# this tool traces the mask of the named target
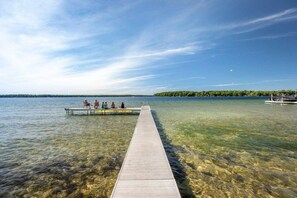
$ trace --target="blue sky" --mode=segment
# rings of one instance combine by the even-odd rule
[[[180,0],[161,1],[147,0],[134,1],[110,0],[106,1],[54,0],[41,1],[35,0],[0,0],[0,94],[27,93],[32,94],[150,94],[163,91],[182,90],[228,90],[232,89],[263,90],[297,89],[297,0],[263,0],[259,1],[243,0]]]

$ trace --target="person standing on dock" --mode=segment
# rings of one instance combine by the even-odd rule
[[[115,103],[113,101],[111,104],[111,108],[114,109],[115,107]]]
[[[94,102],[94,108],[97,109],[99,108],[99,101],[98,103],[97,98]]]
[[[125,108],[125,106],[124,102],[122,102],[120,108]]]
[[[104,108],[104,102],[102,102],[101,107],[103,110]]]

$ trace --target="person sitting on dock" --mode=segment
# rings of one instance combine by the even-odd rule
[[[90,104],[87,100],[86,98],[83,103],[84,107],[90,107]]]
[[[115,107],[115,103],[113,102],[112,101],[111,106],[110,108],[114,109]]]
[[[98,103],[97,98],[94,102],[94,108],[97,109],[99,108],[99,101]]]
[[[104,102],[104,109],[108,109],[108,105],[107,102]]]
[[[122,102],[120,108],[125,108],[125,106],[124,102]]]

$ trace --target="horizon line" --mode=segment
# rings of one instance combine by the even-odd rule
[[[172,92],[214,92],[219,91],[217,92],[232,91],[247,91],[258,92],[256,91],[265,92],[269,92],[274,91],[278,92],[293,91],[297,92],[297,90],[289,89],[269,90],[249,90],[245,89],[239,90],[232,90],[225,89],[227,90],[202,90],[198,91],[190,90],[182,90],[166,91],[158,92],[151,94],[0,94],[0,98],[11,97],[150,97],[155,95],[156,94]]]

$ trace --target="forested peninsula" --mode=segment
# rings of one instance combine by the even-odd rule
[[[241,90],[220,90],[218,91],[175,91],[165,92],[155,93],[154,96],[158,96],[175,97],[201,97],[206,96],[204,97],[211,96],[262,96],[279,95],[284,93],[287,95],[293,95],[297,92],[293,90],[289,90],[269,91],[261,91]]]

